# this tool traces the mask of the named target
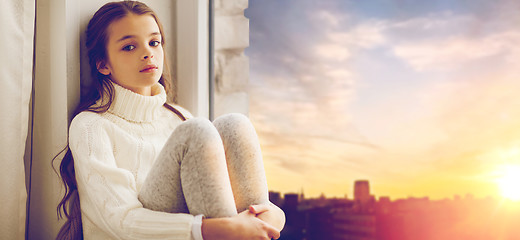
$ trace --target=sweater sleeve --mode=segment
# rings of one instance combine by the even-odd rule
[[[83,221],[89,221],[114,239],[180,239],[187,240],[191,239],[192,224],[194,217],[188,214],[176,214],[153,211],[144,208],[138,199],[135,178],[130,171],[118,167],[115,160],[110,137],[110,129],[98,119],[88,118],[73,119],[69,133],[69,145],[73,154]]]

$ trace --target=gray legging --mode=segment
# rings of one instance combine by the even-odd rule
[[[138,196],[144,207],[152,210],[175,213],[189,213],[194,215],[203,214],[207,217],[229,217],[247,209],[250,204],[268,204],[268,193],[266,180],[258,138],[254,128],[246,116],[238,114],[228,114],[218,118],[213,122],[200,118],[190,119],[178,126],[167,141],[149,174]]]

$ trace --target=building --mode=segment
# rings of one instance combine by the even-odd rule
[[[283,198],[282,200],[280,192],[269,191],[269,201],[271,202],[279,207],[281,207],[283,203]]]
[[[334,240],[376,240],[376,215],[367,213],[357,213],[347,209],[339,209],[333,214],[334,234]]]
[[[368,202],[370,198],[370,194],[369,183],[367,180],[356,180],[354,184],[354,200],[357,202],[363,203],[367,203]]]

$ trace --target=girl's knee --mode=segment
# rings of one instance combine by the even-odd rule
[[[215,118],[214,122],[222,122],[220,121],[227,122],[239,122],[237,123],[244,122],[249,122],[249,119],[244,115],[240,113],[230,113],[219,116],[216,120]]]
[[[259,152],[259,142],[257,134],[252,124],[249,119],[245,116],[241,114],[227,114],[218,118],[213,122],[220,135],[226,149],[234,149],[233,152]]]
[[[219,140],[220,138],[218,132],[212,123],[208,120],[204,118],[193,118],[188,120],[187,120],[181,124],[177,127],[172,135],[177,138],[181,137],[186,139],[186,141],[191,142],[198,142],[196,143],[205,142]]]
[[[196,117],[198,118],[192,118],[187,120],[178,126],[176,130],[187,132],[192,132],[198,134],[214,131],[214,127],[210,121],[204,118],[200,118]]]
[[[242,114],[238,113],[229,113],[231,114],[226,114],[221,116],[214,120],[213,124],[214,124],[219,131],[223,130],[224,131],[231,131],[229,130],[238,131],[254,131],[254,128],[248,117]]]

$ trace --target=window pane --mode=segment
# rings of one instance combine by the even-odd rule
[[[470,223],[466,220],[485,215],[503,199],[517,207],[501,208],[500,224],[518,213],[520,181],[516,176],[520,174],[520,131],[516,124],[520,119],[519,72],[517,65],[520,54],[516,43],[520,40],[517,10],[520,3],[509,1],[386,1],[299,0],[273,1],[250,0],[246,15],[250,21],[250,46],[245,52],[250,58],[250,116],[257,129],[261,142],[269,185],[273,191],[284,193],[304,193],[305,199],[338,197],[355,209],[355,180],[368,180],[371,197],[365,198],[367,202],[374,201],[374,212],[385,200],[393,207],[402,200],[408,204],[416,200],[417,206],[426,208],[428,219],[438,224],[426,230],[417,226],[422,222],[412,217],[399,220],[416,224],[412,239],[429,239],[420,234],[430,234],[438,239],[452,239],[473,236],[491,236],[483,230],[484,222]],[[450,228],[434,235],[444,216],[465,231]],[[491,227],[493,233],[513,237],[514,228],[500,228],[498,223]],[[459,219],[453,220],[449,210],[465,205],[472,211],[462,211]],[[441,210],[435,215],[434,205]]]

